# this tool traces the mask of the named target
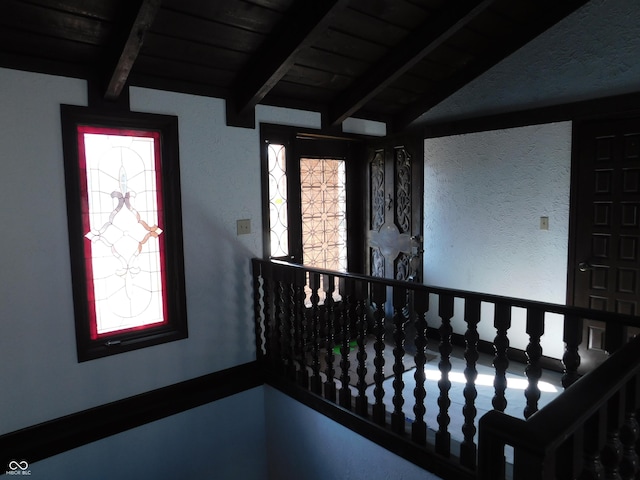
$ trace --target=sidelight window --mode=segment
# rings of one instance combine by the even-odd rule
[[[280,143],[267,143],[268,207],[270,257],[291,260],[313,267],[341,271],[347,271],[346,186],[345,160],[332,158],[311,158],[303,157],[295,161],[287,157],[288,151],[287,147]],[[290,202],[289,197],[298,199]]]
[[[286,174],[286,146],[276,143],[274,144],[268,144],[268,171],[269,179],[268,186],[269,208],[269,224],[271,257],[289,257],[288,226],[287,177]]]

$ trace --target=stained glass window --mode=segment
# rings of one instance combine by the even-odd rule
[[[323,159],[301,158],[300,163],[301,189],[303,261],[305,265],[345,272],[347,268],[346,192],[345,161],[338,159]]]
[[[289,255],[288,234],[288,214],[286,164],[286,150],[284,145],[278,144],[268,144],[268,151],[269,196],[270,232],[271,257],[281,257]]]
[[[63,105],[61,109],[67,198],[67,211],[78,361],[85,361],[188,337],[187,328],[178,142],[178,119],[174,116],[132,112],[106,111],[83,107]]]
[[[84,205],[83,225],[85,234],[85,251],[91,334],[92,339],[118,331],[130,330],[165,323],[164,286],[162,266],[164,245],[161,211],[162,207],[161,182],[159,178],[160,137],[158,132],[132,131],[80,126],[78,132],[81,192],[87,190],[80,200]]]
[[[347,230],[347,175],[349,159],[361,153],[360,146],[337,137],[328,138],[313,132],[303,132],[286,127],[264,124],[261,128],[261,156],[263,199],[263,238],[266,256],[324,270],[346,272],[348,267],[347,254],[348,245]],[[319,293],[320,303],[325,302],[325,276],[321,276]],[[333,296],[336,301],[341,300],[337,278]],[[306,288],[306,302],[310,304],[310,290]],[[356,193],[360,195],[360,186],[352,186]],[[356,228],[355,239],[360,237],[360,228]],[[349,259],[357,268],[360,261]],[[356,242],[350,237],[349,242]]]

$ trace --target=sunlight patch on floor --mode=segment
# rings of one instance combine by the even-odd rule
[[[519,378],[507,377],[507,388],[513,389],[524,390],[528,387],[528,380],[524,378]],[[486,374],[478,374],[474,383],[481,386],[493,386],[494,377]],[[451,382],[462,383],[468,383],[464,374],[465,373],[452,371],[450,372],[448,377]],[[554,393],[558,392],[557,388],[548,382],[540,381],[538,383],[538,388],[543,392],[549,392]],[[425,369],[425,375],[427,380],[438,381],[441,379],[441,373],[437,370],[429,370]]]

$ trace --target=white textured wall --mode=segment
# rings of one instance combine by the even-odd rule
[[[226,127],[223,100],[135,88],[131,92],[131,110],[178,115],[179,123],[185,265],[189,338],[183,340],[78,364],[76,352],[59,104],[87,105],[85,81],[0,69],[0,231],[0,385],[0,434],[102,404],[254,360],[255,356],[250,268],[250,258],[262,254],[260,204],[259,130]],[[319,114],[266,107],[258,108],[258,120],[319,127]],[[252,234],[236,236],[236,220],[244,217],[252,220]]]
[[[29,465],[31,478],[51,480],[144,480],[148,479],[223,480],[267,480],[267,463],[265,445],[265,423],[262,405],[264,398],[262,386],[231,397],[198,407],[80,447]]]
[[[265,402],[269,480],[397,480],[436,480],[440,478],[407,461],[298,402],[273,388],[265,386]]]
[[[565,304],[566,289],[571,143],[571,123],[565,122],[425,140],[424,267],[425,284]],[[563,351],[561,322],[548,322],[543,345],[546,355],[560,357]],[[515,335],[523,329],[516,318],[512,332],[512,346],[526,348],[526,338]],[[496,333],[491,322],[479,326],[483,339],[492,340]],[[549,217],[549,231],[540,229],[540,216]],[[464,332],[463,322],[457,321],[457,331]]]

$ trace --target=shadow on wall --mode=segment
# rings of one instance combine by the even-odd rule
[[[239,239],[228,227],[226,223],[235,225],[235,220],[226,222],[214,211],[205,209],[200,202],[193,203],[183,196],[183,231],[188,314],[191,319],[197,318],[198,322],[190,322],[190,330],[192,325],[202,325],[205,330],[199,334],[205,334],[216,354],[222,354],[224,359],[232,365],[255,360],[253,289],[251,270],[251,260],[256,254]],[[256,234],[250,234],[257,243]]]

